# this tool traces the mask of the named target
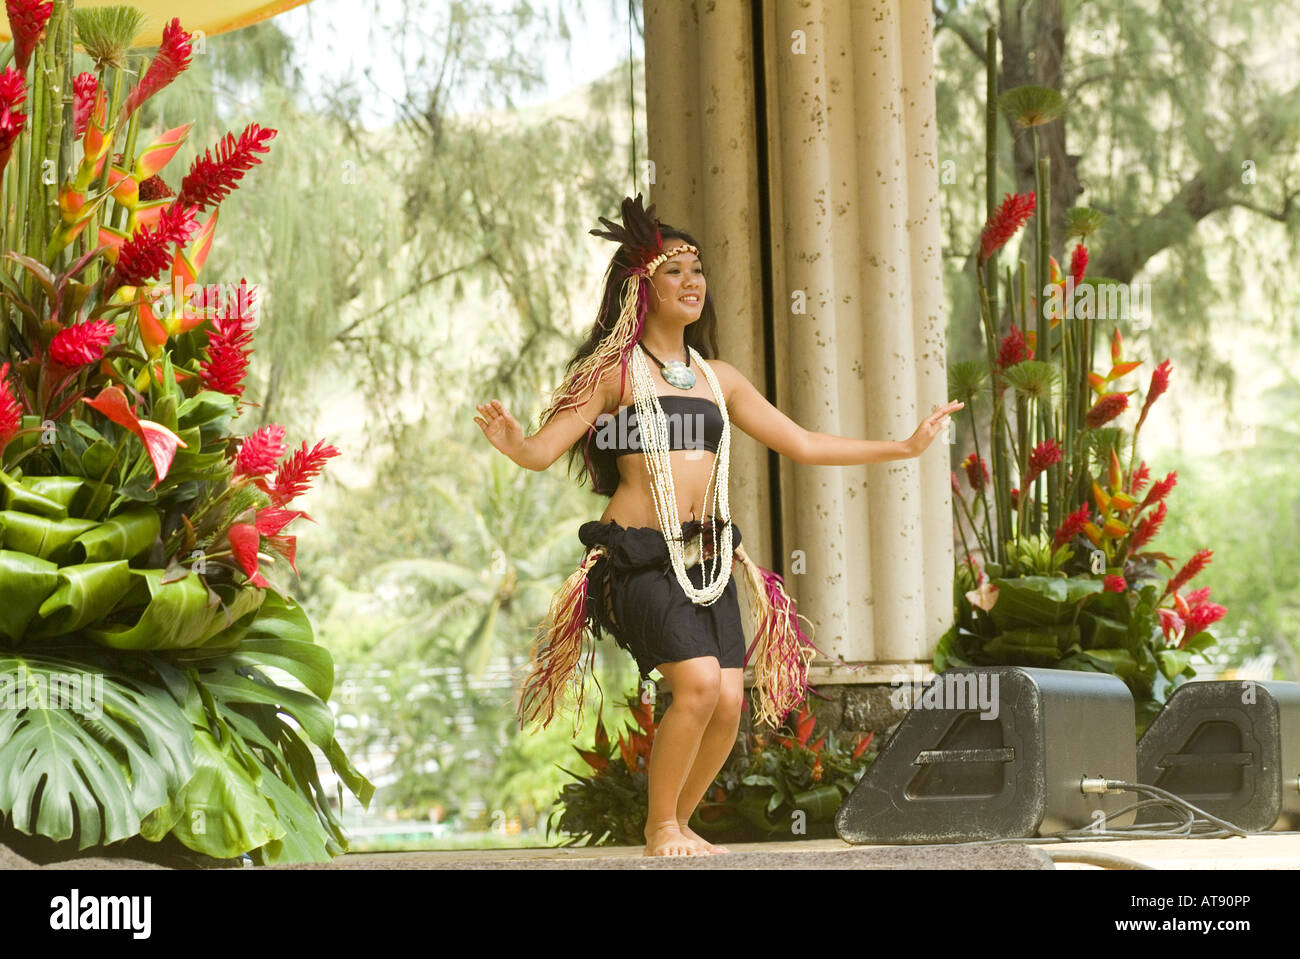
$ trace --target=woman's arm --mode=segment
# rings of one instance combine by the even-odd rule
[[[536,471],[546,471],[560,455],[588,431],[590,424],[613,403],[615,386],[614,378],[619,374],[616,370],[606,373],[593,392],[581,406],[560,412],[533,435],[525,437],[522,427],[497,399],[476,407],[480,415],[475,417],[475,421],[495,447],[521,467]]]
[[[912,437],[903,441],[884,441],[862,440],[810,431],[797,424],[769,402],[734,366],[719,360],[709,360],[710,365],[718,372],[732,422],[744,432],[778,453],[805,465],[856,465],[917,457],[926,449],[934,436],[947,422],[947,416],[964,404],[951,403],[928,416]]]

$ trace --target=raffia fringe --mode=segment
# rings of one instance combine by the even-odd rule
[[[567,687],[573,687],[576,700],[573,735],[575,739],[581,731],[586,677],[594,674],[595,642],[587,623],[587,605],[588,571],[607,550],[604,546],[593,546],[579,568],[567,578],[552,599],[546,620],[538,628],[538,636],[530,653],[529,674],[520,687],[516,710],[521,730],[531,723],[545,729],[562,706]]]
[[[634,273],[627,284],[621,304],[620,314],[611,333],[601,343],[597,350],[585,359],[564,381],[541,416],[540,422],[544,425],[558,412],[582,405],[609,368],[621,361],[639,335],[638,306],[641,290],[642,276]]]
[[[800,627],[798,620],[803,618],[812,632],[812,623],[798,613],[795,601],[785,592],[781,577],[755,563],[740,545],[735,552],[742,563],[750,595],[749,607],[755,636],[746,656],[746,664],[752,663],[754,671],[753,699],[756,721],[774,729],[782,724],[787,714],[807,698],[809,668],[817,649]]]

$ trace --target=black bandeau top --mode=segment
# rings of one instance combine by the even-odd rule
[[[707,450],[716,454],[721,440],[723,424],[721,411],[713,400],[697,396],[659,395],[658,399],[667,421],[670,450]],[[641,453],[640,434],[635,404],[621,409],[615,414],[604,413],[598,418],[593,442],[597,449],[613,450],[616,456],[631,453]]]

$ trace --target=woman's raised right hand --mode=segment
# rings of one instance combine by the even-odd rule
[[[489,403],[476,405],[479,415],[474,418],[489,441],[504,454],[513,459],[523,447],[525,438],[522,426],[505,408],[497,399]]]

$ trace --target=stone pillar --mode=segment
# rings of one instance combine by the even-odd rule
[[[645,0],[647,124],[655,178],[648,191],[662,219],[697,235],[719,314],[721,352],[781,411],[809,430],[857,438],[905,440],[925,415],[947,400],[931,12],[928,5],[904,0],[819,0],[753,4],[736,0]],[[941,437],[922,458],[858,466],[813,466],[781,458],[775,481],[760,443],[734,432],[731,499],[752,557],[782,573],[825,656],[815,661],[811,683],[836,704],[845,728],[879,728],[884,689],[865,690],[929,659],[951,621],[953,556],[948,457]],[[779,530],[769,528],[773,502],[779,503]]]

